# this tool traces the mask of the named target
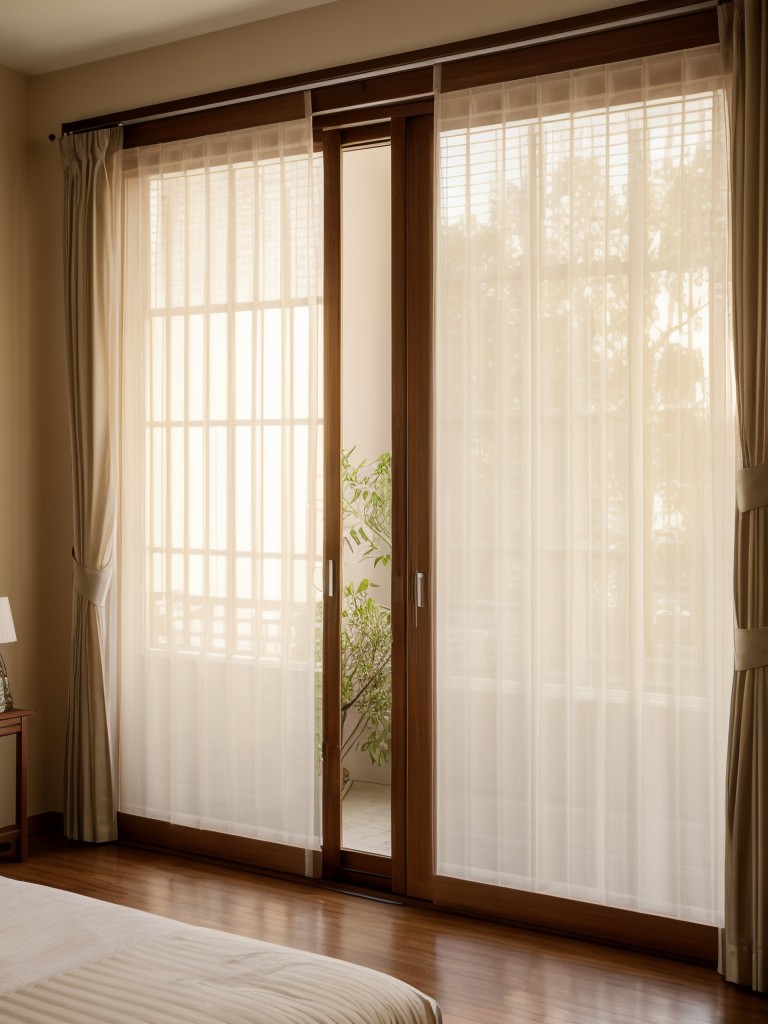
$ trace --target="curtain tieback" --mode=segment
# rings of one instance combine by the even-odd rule
[[[736,493],[738,510],[742,513],[759,507],[768,506],[768,461],[751,467],[736,469]]]
[[[757,627],[753,628],[736,628],[735,633],[735,670],[740,671],[760,668],[768,666],[768,627]]]
[[[112,577],[112,566],[111,561],[101,569],[92,568],[78,563],[73,551],[72,555],[74,566],[74,586],[76,593],[98,607],[103,607]]]

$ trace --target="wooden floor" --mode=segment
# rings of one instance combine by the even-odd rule
[[[165,855],[111,845],[92,847],[41,835],[31,840],[30,860],[25,864],[0,864],[0,874],[65,889],[189,922],[334,956],[395,975],[434,996],[443,1008],[445,1024],[495,1024],[501,1022],[540,1024],[740,1024],[744,1022],[768,1022],[768,999],[725,984],[714,970],[613,950],[594,944],[550,937],[419,908],[400,906]]]

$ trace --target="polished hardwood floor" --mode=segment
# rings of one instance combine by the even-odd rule
[[[225,930],[348,960],[395,975],[434,996],[443,1008],[445,1024],[712,1024],[768,1023],[768,999],[724,983],[714,970],[437,912],[424,908],[394,904],[158,853],[114,845],[92,847],[40,835],[30,840],[30,858],[26,864],[0,863],[0,874],[72,891],[200,925]]]

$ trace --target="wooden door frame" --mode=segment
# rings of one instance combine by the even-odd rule
[[[323,136],[324,192],[324,327],[323,331],[324,479],[322,731],[322,872],[324,877],[332,877],[340,863],[340,802],[330,797],[341,790],[340,735],[341,702],[339,685],[341,660],[340,643],[340,605],[338,590],[341,547],[341,400],[341,149],[340,132],[334,129]],[[335,687],[330,686],[330,679],[338,681]]]
[[[323,132],[324,184],[324,292],[325,544],[325,576],[323,661],[323,876],[430,899],[433,873],[433,742],[431,566],[432,279],[433,273],[433,113],[394,112],[380,123],[332,128]],[[342,355],[341,320],[341,154],[344,147],[386,141],[391,145],[392,279],[392,492],[393,512],[391,617],[394,642],[392,657],[392,859],[342,849],[341,841],[340,784],[340,664],[341,504],[340,483]],[[416,630],[413,584],[415,571],[426,573],[428,604],[419,610],[419,626]],[[335,594],[328,596],[328,562],[334,563]]]
[[[376,126],[333,128],[323,132],[322,143],[324,166],[324,389],[325,445],[324,457],[325,497],[324,557],[326,566],[324,608],[323,661],[323,810],[322,867],[323,877],[345,881],[380,890],[391,890],[391,865],[397,859],[344,849],[342,843],[342,820],[340,799],[342,772],[341,756],[340,643],[342,576],[342,516],[340,455],[342,447],[342,207],[341,198],[343,149],[360,145],[373,145],[380,141],[389,141],[389,125],[386,121]],[[393,771],[392,812],[393,821],[403,816],[396,793],[394,763],[403,759],[399,738],[393,745],[392,756]],[[392,575],[393,579],[393,621],[397,600],[394,583],[398,554],[393,535]],[[334,594],[328,592],[328,565],[333,563]],[[398,499],[398,486],[393,478],[393,505]],[[393,670],[393,706],[400,698],[395,691]]]
[[[433,599],[434,593],[432,483],[433,461],[433,396],[432,373],[433,345],[434,217],[434,117],[430,114],[393,120],[393,149],[403,155],[398,163],[403,177],[393,196],[403,195],[398,214],[402,224],[405,297],[400,297],[404,308],[405,335],[402,343],[405,361],[405,426],[407,439],[405,532],[404,551],[407,559],[405,596],[406,680],[404,737],[406,745],[404,770],[405,877],[393,879],[394,890],[415,898],[432,899],[434,871],[434,662]],[[425,574],[424,607],[415,608],[415,573]]]

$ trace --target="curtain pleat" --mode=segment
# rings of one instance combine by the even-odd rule
[[[321,168],[313,154],[311,124],[304,120],[136,150],[125,165],[127,282],[124,329],[121,534],[120,809],[128,813],[197,828],[319,850],[317,731],[322,482],[320,295]]]
[[[439,200],[435,360],[437,873],[443,875],[714,924],[721,924],[725,722],[733,654],[730,612],[734,447],[727,320],[727,167],[722,66],[717,46],[442,95],[439,102]]]
[[[732,72],[730,137],[731,157],[734,356],[742,466],[736,522],[734,577],[737,655],[732,694],[727,766],[725,897],[725,925],[721,934],[720,969],[727,980],[768,992],[768,686],[765,636],[768,629],[768,509],[759,489],[752,495],[748,485],[763,478],[768,457],[768,14],[763,0],[736,0],[719,8],[723,52]]]
[[[66,346],[74,491],[74,600],[65,760],[65,829],[69,838],[100,843],[117,838],[107,692],[108,682],[105,604],[111,579],[116,510],[116,433],[117,411],[115,384],[119,302],[119,245],[120,154],[123,131],[118,128],[63,137],[61,147],[65,178],[65,260]]]

